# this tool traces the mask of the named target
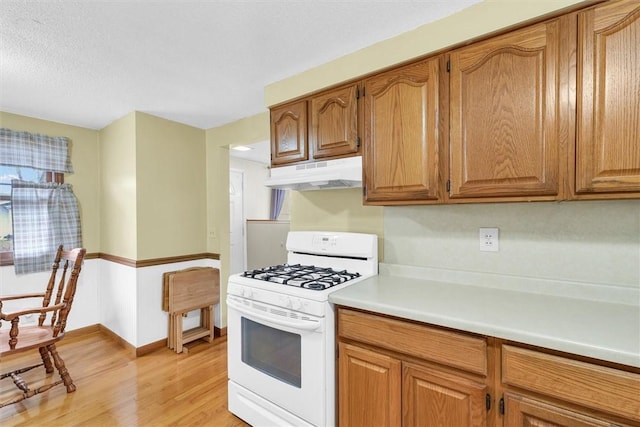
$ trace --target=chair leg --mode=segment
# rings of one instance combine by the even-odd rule
[[[46,373],[52,373],[54,370],[52,362],[46,347],[40,347],[39,350],[45,369]]]
[[[63,382],[67,389],[67,393],[75,392],[76,387],[73,382],[64,363],[64,362],[58,353],[55,344],[51,344],[47,346],[47,349],[53,358],[54,363],[61,377]]]

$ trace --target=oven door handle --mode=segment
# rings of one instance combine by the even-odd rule
[[[282,320],[276,317],[266,315],[262,313],[243,307],[239,304],[231,299],[227,299],[227,306],[237,310],[239,313],[248,315],[261,320],[282,326],[300,330],[311,331],[318,329],[322,325],[318,322],[311,322],[288,320]]]

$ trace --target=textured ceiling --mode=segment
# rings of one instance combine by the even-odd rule
[[[116,1],[30,1],[0,0],[0,110],[7,112],[95,129],[99,129],[132,111],[140,111],[204,129],[210,128],[265,111],[263,92],[265,86],[458,11],[481,0],[443,0],[387,1],[337,0],[153,1],[132,0]]]

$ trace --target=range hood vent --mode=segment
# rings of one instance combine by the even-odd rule
[[[270,169],[270,176],[265,183],[266,186],[271,188],[290,189],[300,191],[360,187],[362,187],[362,156],[344,158],[310,163],[305,163],[288,166],[273,168]]]

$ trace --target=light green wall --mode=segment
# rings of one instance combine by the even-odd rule
[[[291,212],[291,229],[296,230],[318,230],[341,231],[349,230],[358,233],[382,233],[382,206],[363,206],[362,201],[362,188],[348,188],[350,189],[303,191],[291,191],[291,198],[292,205]]]
[[[377,234],[379,238],[379,256],[382,261],[384,228],[383,215],[383,208],[378,206],[363,206],[362,201],[362,188],[354,188],[350,189],[322,190],[299,192],[291,191],[291,230],[316,231],[344,231]]]
[[[99,191],[101,195],[101,231],[102,239],[101,252],[134,260],[137,259],[137,199],[136,154],[136,114],[133,112],[115,121],[100,131],[101,185]]]
[[[201,253],[206,252],[206,190],[205,131],[140,112],[133,112],[100,130],[100,148],[102,167],[102,252],[134,260],[141,260]]]
[[[206,184],[205,131],[200,129],[170,121],[137,111],[136,116],[136,173],[137,259],[141,260],[201,253],[206,252]]]
[[[83,244],[89,252],[99,252],[101,247],[100,225],[101,219],[99,190],[100,182],[100,172],[99,137],[97,131],[90,129],[53,122],[4,112],[0,112],[0,127],[54,136],[65,136],[71,139],[71,158],[75,173],[65,175],[65,182],[71,184],[78,200],[81,213],[81,218],[83,238]]]

